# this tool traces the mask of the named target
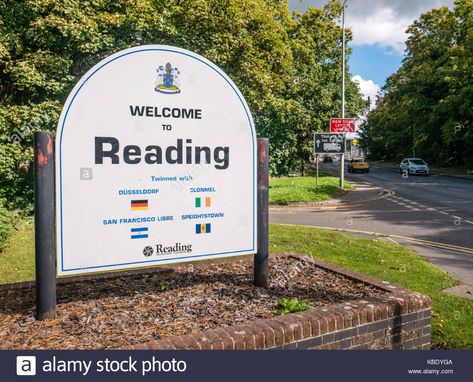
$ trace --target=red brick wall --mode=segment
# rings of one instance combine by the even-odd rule
[[[316,259],[314,264],[325,269],[336,272],[359,282],[373,285],[386,291],[386,295],[359,301],[354,301],[313,309],[300,313],[295,313],[258,320],[239,325],[214,329],[187,335],[154,341],[129,347],[135,349],[228,349],[233,350],[256,349],[429,349],[431,340],[431,299],[426,296],[333,265]],[[291,255],[300,259],[300,255]]]

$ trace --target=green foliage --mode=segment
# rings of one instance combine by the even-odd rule
[[[389,78],[383,90],[384,94],[375,110],[370,113],[361,144],[368,149],[372,158],[379,159],[399,159],[406,156],[411,156],[413,152],[433,163],[444,165],[456,165],[473,166],[473,79],[472,75],[473,59],[473,2],[469,0],[456,0],[454,9],[450,10],[445,6],[422,15],[408,29],[407,53],[400,70]]]
[[[285,298],[278,300],[276,310],[273,311],[273,313],[278,315],[291,313],[304,311],[308,310],[313,307],[310,302],[305,300],[301,301],[296,298],[290,298],[288,299]]]
[[[169,290],[170,289],[170,285],[169,282],[163,281],[161,282],[160,283],[158,287],[159,291],[164,292]]]
[[[0,253],[5,249],[6,243],[9,238],[14,232],[15,228],[15,224],[18,217],[16,213],[10,211],[3,207],[1,199],[0,200]]]
[[[342,9],[339,1],[332,0],[322,8],[311,7],[302,15],[295,13],[293,17],[287,24],[286,29],[293,60],[293,64],[285,79],[284,91],[269,99],[261,113],[256,114],[256,124],[260,135],[270,138],[270,170],[273,175],[285,175],[297,169],[304,175],[307,163],[312,155],[313,135],[315,131],[326,131],[331,117],[340,116],[341,102],[340,90],[342,58],[342,30],[338,24]],[[364,104],[357,85],[350,80],[349,69],[346,73],[346,117],[356,117],[362,111]],[[351,40],[351,32],[347,30],[347,41]],[[348,56],[351,50],[347,48]]]
[[[62,106],[73,86],[89,68],[108,55],[125,48],[147,44],[163,44],[179,46],[199,53],[222,67],[238,85],[248,102],[254,116],[258,135],[269,137],[271,141],[270,167],[273,174],[287,174],[297,168],[303,173],[311,154],[311,142],[314,131],[326,129],[330,117],[337,116],[340,104],[341,30],[338,24],[341,12],[340,1],[332,0],[322,8],[311,8],[303,15],[289,13],[286,1],[250,0],[185,0],[5,0],[0,3],[0,196],[7,199],[9,208],[16,207],[32,211],[32,132],[39,130],[55,130]],[[350,76],[347,71],[347,116],[356,116],[360,109],[361,99],[358,87],[349,80]]]

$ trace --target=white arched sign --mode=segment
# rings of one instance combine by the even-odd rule
[[[127,49],[108,57],[89,70],[70,93],[61,115],[56,136],[56,185],[57,267],[59,275],[93,272],[256,253],[256,135],[250,111],[240,91],[227,75],[213,63],[194,53],[171,46],[151,45]]]

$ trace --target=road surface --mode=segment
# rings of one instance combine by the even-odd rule
[[[383,196],[359,203],[349,203],[333,209],[306,208],[300,209],[272,209],[270,213],[270,223],[298,224],[391,234],[462,247],[471,248],[471,253],[427,247],[415,245],[414,248],[429,258],[436,264],[453,274],[465,283],[473,285],[473,180],[434,175],[428,176],[402,176],[397,169],[373,166],[369,174],[345,174],[348,181],[365,183],[388,191]],[[336,173],[338,166],[338,162],[331,164],[323,164],[320,170]],[[408,244],[401,239],[394,238],[394,240],[403,244]]]

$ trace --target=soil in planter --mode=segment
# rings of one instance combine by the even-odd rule
[[[267,290],[252,287],[253,269],[251,259],[197,263],[172,267],[174,271],[166,274],[152,274],[125,276],[111,280],[80,282],[58,285],[58,319],[47,321],[35,321],[34,288],[0,291],[0,349],[92,349],[115,348],[222,326],[228,326],[259,318],[273,317],[278,299],[296,297],[301,300],[309,300],[313,306],[318,306],[382,295],[386,292],[369,285],[355,282],[341,275],[323,270],[308,262],[286,256],[271,257],[270,266],[271,287]]]

